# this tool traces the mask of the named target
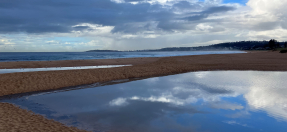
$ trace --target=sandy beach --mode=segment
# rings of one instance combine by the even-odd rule
[[[77,70],[55,71],[30,72],[24,73],[19,73],[1,74],[0,83],[0,96],[22,93],[56,89],[73,86],[88,84],[92,84],[98,82],[104,82],[114,80],[133,78],[144,78],[149,77],[169,75],[193,71],[222,70],[249,70],[272,71],[287,71],[287,54],[281,54],[277,52],[249,52],[251,53],[239,54],[207,55],[183,56],[155,58],[137,58],[121,59],[99,60],[63,61],[55,61],[48,65],[49,61],[29,62],[1,62],[0,64],[2,68],[17,68],[24,67],[28,68],[43,67],[77,66],[104,65],[119,65],[132,64],[133,66],[104,69],[91,69]]]
[[[204,55],[170,57],[154,58],[136,58],[120,59],[98,60],[78,60],[56,61],[15,62],[0,62],[1,69],[8,68],[30,68],[53,67],[84,66],[107,65],[120,65],[131,64],[134,66],[126,67],[122,67],[106,69],[92,69],[78,70],[56,71],[31,72],[27,73],[20,73],[0,74],[0,96],[31,92],[58,89],[66,87],[88,84],[92,84],[98,82],[103,82],[120,79],[143,78],[169,75],[194,71],[233,70],[247,70],[270,71],[287,71],[287,54],[281,54],[277,52],[267,51],[262,51],[260,52],[251,52],[243,54]],[[74,128],[66,127],[59,123],[46,119],[41,116],[32,114],[32,113],[18,108],[10,104],[0,103],[0,113],[1,117],[0,122],[0,131],[12,131],[11,126],[15,131],[30,130],[39,130],[56,131],[60,130],[67,131],[81,131]],[[32,122],[47,124],[54,124],[52,125],[42,125],[42,127],[38,128],[39,124],[33,124]],[[52,127],[55,129],[48,129]]]

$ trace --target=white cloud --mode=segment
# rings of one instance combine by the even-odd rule
[[[274,87],[270,86],[262,86],[263,84],[262,85],[258,84],[257,86],[251,87],[249,92],[244,96],[252,109],[253,110],[263,110],[267,112],[270,116],[275,117],[278,119],[282,119],[287,120],[287,99],[286,95],[287,91],[285,88],[281,87],[281,88],[275,85]]]
[[[112,106],[123,106],[128,105],[128,104],[125,98],[118,98],[116,99],[115,99],[109,102],[109,105]]]
[[[124,0],[111,0],[112,2],[119,3],[124,3],[126,1]]]
[[[252,14],[253,13],[257,15],[263,15],[261,14],[269,15],[273,15],[280,16],[285,15],[287,14],[285,10],[284,9],[287,5],[287,1],[283,0],[253,0],[249,0],[247,3],[248,7],[249,5],[253,10]]]
[[[16,44],[11,40],[13,39],[1,38],[0,39],[0,43],[6,45],[11,45]]]
[[[136,92],[132,90],[131,94],[124,97],[116,98],[109,102],[109,105],[114,106],[120,106],[127,105],[130,100],[152,102],[159,102],[174,105],[187,106],[200,104],[201,105],[216,109],[232,110],[235,113],[228,113],[227,117],[234,118],[242,118],[251,116],[251,111],[265,111],[268,115],[277,119],[287,121],[287,88],[286,90],[287,82],[282,78],[287,74],[283,72],[265,72],[247,71],[243,72],[237,71],[230,71],[226,72],[218,71],[214,72],[201,72],[182,74],[183,75],[170,76],[163,78],[154,78],[143,81],[142,87],[140,87],[135,91],[139,90],[141,94],[133,94]],[[242,96],[246,101],[243,105],[239,102],[231,102],[224,100],[227,98],[237,98],[241,99]],[[151,87],[149,82],[152,82],[152,88],[147,90],[146,87]],[[233,124],[237,124],[233,122],[228,123]],[[146,89],[144,91],[140,88]]]
[[[146,101],[155,102],[159,102],[168,103],[176,105],[184,105],[186,103],[190,103],[190,101],[187,102],[187,100],[181,100],[177,98],[170,94],[168,95],[163,95],[158,97],[154,96],[148,97],[149,98],[143,97],[139,97],[135,96],[130,98],[132,100],[139,100]]]
[[[212,29],[213,29],[213,27],[207,24],[201,24],[203,23],[199,24],[196,26],[196,30],[201,31],[208,31]]]
[[[246,124],[239,123],[235,121],[231,120],[232,121],[222,121],[225,123],[232,125],[238,125],[246,127],[251,127]]]
[[[215,108],[232,109],[243,109],[244,106],[237,104],[233,104],[225,103],[221,104],[216,101],[210,102],[210,99],[207,99],[212,97],[216,99],[223,97],[235,97],[242,94],[246,100],[248,106],[248,110],[255,111],[264,111],[271,116],[281,120],[287,120],[287,100],[286,93],[287,95],[287,90],[285,86],[287,86],[287,82],[282,79],[286,73],[282,72],[266,72],[258,73],[251,71],[242,72],[230,71],[228,75],[227,72],[211,72],[208,74],[203,78],[193,78],[194,81],[203,84],[208,85],[208,87],[213,88],[225,89],[233,92],[232,93],[220,94],[216,96],[203,96],[203,100],[205,97],[211,104],[211,106]],[[186,81],[191,78],[185,77],[184,76],[183,82],[187,82]],[[200,95],[205,95],[200,92]],[[212,76],[210,73],[213,73]]]

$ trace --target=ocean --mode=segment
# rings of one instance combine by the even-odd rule
[[[247,53],[243,51],[174,51],[172,52],[0,52],[0,62],[15,61],[37,61],[58,60],[76,60],[97,59],[108,59],[125,58],[129,58],[148,57],[159,57],[178,56],[195,55],[216,54],[224,54],[243,53]]]

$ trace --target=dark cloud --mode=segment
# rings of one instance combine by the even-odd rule
[[[203,2],[200,2],[200,1],[196,3],[191,3],[187,1],[180,1],[176,3],[172,6],[173,11],[174,10],[177,11],[190,11],[195,10],[193,11],[198,10],[203,10],[201,9],[206,8],[202,6]]]
[[[225,31],[225,28],[221,27],[215,27],[209,30],[212,32],[220,32]]]
[[[175,30],[181,30],[181,31],[194,29],[196,25],[196,23],[192,23],[192,24],[184,22],[170,21],[162,21],[158,23],[157,28],[159,28],[166,31],[171,31],[171,32]]]
[[[206,10],[202,11],[203,12],[193,13],[195,12],[191,13],[190,12],[191,16],[183,18],[185,20],[192,21],[196,21],[204,19],[208,17],[209,15],[217,13],[225,12],[233,10],[237,9],[236,8],[227,6],[220,6],[216,7],[211,7]]]
[[[236,9],[236,8],[228,6],[220,6],[216,7],[211,7],[201,13],[207,14],[211,14],[223,12],[231,11]]]
[[[188,85],[193,85],[194,87],[199,88],[199,89],[204,91],[210,94],[216,95],[221,94],[230,94],[234,92],[229,90],[228,90],[224,88],[215,88],[202,84],[198,83],[194,83],[194,82]]]
[[[199,15],[188,16],[190,17],[186,17],[183,19],[190,21],[196,21],[201,20],[207,18],[209,14],[197,14]]]
[[[75,25],[83,23],[99,24],[105,26],[115,26],[113,33],[119,32],[130,33],[134,33],[150,29],[145,26],[148,22],[157,22],[160,24],[158,28],[166,30],[175,28],[178,29],[184,28],[178,25],[167,27],[169,22],[187,15],[185,14],[175,14],[172,9],[166,8],[159,4],[150,4],[146,2],[142,2],[138,4],[124,3],[116,3],[109,0],[87,0],[83,1],[71,0],[24,0],[26,1],[18,0],[0,0],[0,33],[19,32],[35,33],[58,32],[70,32],[74,30],[81,30],[88,29],[88,27],[72,27]],[[221,6],[219,7],[212,7],[202,12],[197,13],[193,13],[186,17],[184,17],[184,20],[193,21],[197,21],[206,18],[211,14],[229,11],[234,9],[233,7]],[[186,1],[182,1],[173,5],[173,8],[182,9],[194,8],[199,6],[192,5]],[[145,1],[143,0],[126,0],[126,2]],[[135,25],[139,23],[147,23],[145,24]]]
[[[134,5],[129,3],[115,3],[108,0],[88,0],[84,2],[77,1],[73,0],[72,1],[62,0],[58,1],[54,0],[47,1],[43,0],[35,0],[19,1],[21,0],[9,1],[5,0],[0,2],[0,12],[1,10],[0,19],[0,32],[26,32],[30,33],[53,32],[69,32],[73,30],[72,26],[81,23],[87,23],[100,24],[106,26],[115,26],[133,22],[142,22],[149,21],[153,20],[160,21],[160,19],[170,19],[168,18],[174,14],[166,11],[159,5],[152,5],[148,3],[143,3]]]
[[[197,23],[198,24],[202,22],[212,22],[210,21],[205,21],[204,19],[213,14],[230,11],[236,9],[234,7],[224,6],[220,6],[216,7],[211,7],[201,12],[195,12],[187,13],[189,16],[181,18],[179,18],[179,20],[183,20],[191,22],[192,23],[186,23],[180,22],[174,21],[176,22],[170,21],[160,21],[157,27],[166,31],[181,30],[193,30]],[[174,6],[186,8],[190,8],[194,6],[192,6],[185,1],[183,1],[174,5]],[[217,28],[212,31],[213,32],[225,31],[224,30],[223,28]],[[213,22],[217,22],[221,20],[213,20]]]
[[[281,26],[282,28],[287,29],[287,23],[285,22],[281,22]]]
[[[113,30],[112,29],[112,33],[122,32],[123,33],[127,33],[134,34],[138,32],[144,31],[148,31],[149,29],[149,24],[144,25],[140,24],[121,24],[123,25],[119,25],[115,26]]]
[[[72,28],[74,29],[72,30],[80,31],[81,30],[90,29],[90,27],[88,26],[77,26]]]
[[[189,2],[185,1],[181,1],[173,5],[173,8],[180,9],[191,9],[193,7]]]
[[[260,22],[262,23],[258,23],[251,28],[254,30],[261,31],[268,30],[272,30],[277,28],[281,25],[280,24],[279,22]]]

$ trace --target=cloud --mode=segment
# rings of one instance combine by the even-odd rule
[[[110,105],[113,106],[123,106],[128,104],[126,100],[127,99],[122,98],[119,98],[115,99],[109,102]]]
[[[280,16],[285,16],[287,13],[285,12],[284,11],[284,7],[286,7],[287,3],[287,1],[277,0],[270,1],[268,0],[249,0],[247,3],[247,5],[251,7],[253,9],[253,13],[256,14],[266,14]]]
[[[268,30],[272,30],[276,28],[279,28],[280,24],[281,23],[275,22],[261,22],[253,26],[253,29],[257,31],[259,30],[260,32],[260,30],[264,31]]]
[[[278,28],[286,28],[284,23],[286,23],[286,21],[287,13],[286,13],[284,8],[287,6],[287,2],[286,1],[276,0],[272,1],[264,0],[250,0],[247,2],[247,6],[248,6],[252,9],[250,13],[249,14],[252,21],[250,22],[254,23],[255,26],[254,27],[255,30],[272,30]]]
[[[161,30],[169,32],[178,31],[182,31],[191,30],[195,28],[196,23],[190,23],[183,21],[162,21],[157,24],[157,28],[161,29]]]
[[[263,86],[263,84],[257,84],[257,86],[251,87],[250,91],[246,94],[244,96],[252,109],[253,110],[262,110],[266,111],[269,115],[278,119],[280,119],[287,120],[287,113],[286,115],[287,107],[287,99],[285,95],[287,91],[282,86],[287,83],[282,82],[276,85],[276,89],[275,86],[271,86],[265,83],[267,86]]]
[[[287,31],[287,14],[285,10],[287,2],[278,0],[249,0],[246,5],[235,3],[225,3],[221,0],[119,0],[115,1],[107,0],[86,0],[84,3],[76,0],[25,0],[27,1],[15,0],[11,1],[3,0],[0,3],[0,35],[9,35],[10,42],[16,44],[20,51],[83,51],[97,48],[100,49],[108,49],[131,50],[160,48],[172,46],[199,46],[223,42],[246,40],[258,40],[275,38],[280,41],[286,41],[287,37],[281,34]],[[49,47],[44,45],[45,41],[49,41],[58,36],[65,38],[72,38],[79,37],[86,40],[80,43],[75,44],[73,48],[62,45],[55,47]],[[81,43],[93,42],[97,41],[101,44],[96,47],[89,45],[83,46]],[[7,50],[0,49],[2,52]],[[28,37],[24,38],[25,34]]]
[[[193,122],[198,120],[192,115],[196,113],[199,117],[203,114],[217,114],[216,119],[237,118],[222,122],[232,125],[250,126],[237,121],[243,121],[242,118],[250,118],[271,119],[267,114],[276,119],[287,121],[287,96],[286,98],[287,90],[285,87],[287,83],[284,79],[287,73],[281,72],[236,71],[213,71],[211,72],[195,72],[141,80],[119,84],[103,86],[95,89],[84,89],[80,91],[74,91],[64,92],[54,95],[54,94],[42,96],[37,96],[29,97],[28,101],[41,104],[55,111],[60,115],[70,115],[77,118],[77,121],[90,127],[99,128],[98,122],[104,122],[114,128],[132,128],[135,132],[136,130],[149,131],[154,127],[150,124],[162,119],[166,120],[166,117],[171,117],[163,125],[164,129],[169,129],[165,127],[171,127],[169,123],[179,125],[176,127],[193,127]],[[190,125],[182,124],[178,122],[171,123],[170,120],[176,121],[181,117],[185,117],[185,121],[190,122]],[[95,97],[96,95],[97,99],[90,99]],[[222,110],[213,110],[215,109],[224,109]],[[215,119],[213,115],[210,117]]]
[[[20,1],[14,2],[1,1],[0,3],[2,6],[0,8],[1,13],[0,16],[1,22],[0,27],[0,32],[4,33],[11,32],[43,33],[48,32],[70,32],[73,30],[72,26],[82,23],[86,23],[97,24],[105,26],[115,26],[133,22],[143,22],[155,20],[158,21],[168,19],[172,17],[173,13],[165,10],[161,5],[155,4],[152,5],[148,3],[133,4],[127,3],[115,3],[108,0],[99,0],[95,1],[91,0],[88,0],[84,2],[79,2],[74,0],[70,1],[60,1],[52,0],[47,2],[42,0],[38,1],[32,0],[26,1]]]
[[[59,1],[54,0],[48,1],[42,1],[29,0],[27,1],[19,1],[15,2],[1,1],[0,11],[2,12],[0,15],[0,32],[4,33],[13,32],[42,33],[46,33],[53,32],[62,33],[87,29],[88,27],[72,27],[75,25],[83,23],[97,24],[105,26],[116,26],[112,32],[134,33],[147,30],[146,25],[151,22],[158,22],[163,23],[169,21],[177,20],[177,18],[188,14],[175,14],[171,8],[175,8],[180,9],[182,6],[186,9],[196,7],[201,10],[202,10],[198,4],[193,6],[186,1],[181,1],[171,6],[164,6],[158,3],[152,4],[145,2],[136,4],[124,3],[117,3],[107,0],[96,0],[98,1],[88,0],[85,2],[79,2],[74,0],[70,1],[61,0]],[[211,7],[190,17],[186,17],[185,20],[191,21],[200,20],[206,18],[211,14],[233,10],[235,9],[234,7],[222,6]],[[133,1],[140,1],[138,0],[130,0]],[[140,23],[146,23],[144,24],[138,24]]]
[[[237,121],[230,120],[232,121],[222,121],[225,123],[232,125],[239,125],[245,127],[251,127],[249,125],[236,122]]]
[[[239,72],[233,71],[235,72],[229,72],[229,74],[225,74],[221,72],[215,73],[214,71],[212,76],[208,74],[204,76],[204,79],[201,78],[197,79],[192,78],[196,83],[204,84],[203,86],[199,85],[201,90],[206,88],[204,87],[208,87],[211,89],[225,89],[233,92],[224,94],[211,93],[211,95],[215,95],[223,97],[229,96],[237,96],[238,94],[242,94],[246,101],[250,111],[256,111],[260,110],[264,111],[272,117],[281,120],[287,120],[287,99],[286,95],[287,91],[285,88],[287,82],[282,80],[286,73],[282,72],[264,72],[258,73],[250,71],[251,72]],[[232,104],[228,102],[221,101],[219,103],[213,99],[209,100],[210,106],[214,108],[229,109],[245,109],[241,104]],[[249,113],[243,112],[247,115]],[[205,85],[209,83],[211,85]],[[238,116],[237,114],[232,116]],[[217,77],[213,75],[218,75]]]
[[[86,29],[90,29],[90,27],[88,26],[76,26],[72,28],[74,29],[73,30],[77,31],[81,31]]]
[[[174,114],[178,114],[187,113],[189,114],[204,113],[191,107],[187,107],[181,108],[162,102],[152,102],[137,100],[129,100],[128,103],[130,104],[123,107],[108,109],[98,109],[97,111],[80,113],[76,114],[77,118],[77,122],[78,121],[91,127],[95,127],[90,130],[98,130],[98,124],[95,124],[99,121],[109,122],[110,127],[119,130],[124,129],[121,131],[126,131],[127,128],[134,131],[155,131],[159,129],[150,125],[150,123],[159,118],[165,118],[165,114],[169,112],[174,112]],[[193,126],[189,125],[186,130],[190,131]],[[174,126],[164,125],[168,128],[171,127],[174,129],[176,128]],[[186,126],[181,125],[176,126],[181,129]],[[168,121],[163,121],[164,124],[171,123]]]
[[[202,9],[202,5],[201,7],[202,2],[192,3],[191,3],[187,1],[180,1],[178,2],[174,4],[173,4],[172,8],[174,11],[181,12],[195,11],[200,10]]]
[[[138,2],[149,1],[151,0],[125,0],[125,2]]]
[[[231,118],[246,118],[250,116],[251,115],[246,109],[245,111],[241,111],[234,113],[225,115],[228,117]]]
[[[219,6],[217,7],[211,7],[206,10],[203,11],[199,13],[189,13],[191,14],[195,14],[195,15],[183,18],[186,20],[191,21],[196,21],[201,20],[208,17],[209,15],[218,13],[223,12],[225,12],[237,9],[235,7],[223,6]]]
[[[224,12],[231,11],[237,9],[235,7],[227,6],[219,6],[215,7],[211,7],[208,9],[202,12],[202,13],[209,14],[219,13]]]
[[[219,109],[225,109],[236,110],[240,109],[238,110],[245,108],[241,105],[239,104],[229,103],[231,102],[219,101],[221,102],[216,102],[210,103],[210,107],[212,108]]]

